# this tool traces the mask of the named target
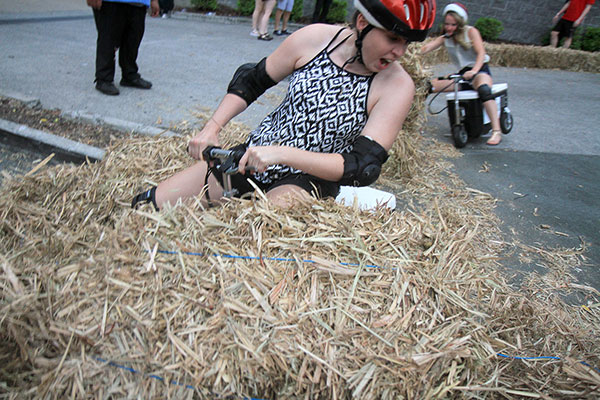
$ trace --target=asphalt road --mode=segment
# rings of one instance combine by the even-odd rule
[[[240,64],[259,60],[275,49],[282,39],[263,42],[249,36],[250,26],[248,20],[230,20],[179,16],[169,19],[148,19],[138,61],[142,76],[155,84],[150,91],[122,88],[120,96],[111,97],[100,94],[93,87],[96,31],[90,11],[79,6],[72,9],[24,11],[9,13],[0,8],[0,94],[16,93],[40,99],[43,107],[120,119],[150,126],[163,127],[185,124],[193,126],[198,123],[197,113],[213,110],[218,104],[234,71]],[[485,146],[485,138],[471,142],[462,151],[463,157],[452,160],[456,171],[469,186],[489,193],[500,199],[496,211],[503,221],[502,228],[508,240],[515,239],[527,244],[551,247],[577,247],[583,242],[589,247],[585,254],[589,265],[570,271],[582,284],[600,289],[600,120],[597,111],[600,100],[600,74],[512,68],[492,68],[495,81],[509,83],[509,105],[515,120],[513,131],[496,147]],[[272,89],[236,120],[252,127],[280,100],[280,86]],[[450,141],[447,114],[443,113],[429,118],[425,134],[442,141]],[[504,260],[505,266],[515,271],[527,272],[536,266],[513,257]],[[451,66],[441,65],[435,68],[441,73],[453,72]],[[445,102],[441,97],[433,101],[433,108],[442,108]],[[485,163],[489,172],[479,172]]]

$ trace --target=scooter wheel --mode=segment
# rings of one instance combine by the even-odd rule
[[[466,145],[469,138],[468,134],[464,126],[460,125],[457,125],[452,128],[452,135],[454,140],[454,144],[456,148],[462,148]]]
[[[501,129],[504,134],[507,134],[512,130],[513,126],[513,118],[511,113],[509,112],[505,112],[503,111],[500,116],[500,121]]]

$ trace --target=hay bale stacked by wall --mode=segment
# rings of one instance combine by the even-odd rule
[[[522,68],[554,69],[577,72],[585,72],[596,73],[600,72],[600,52],[589,52],[578,50],[559,48],[505,44],[500,44],[484,43],[487,54],[490,56],[490,65],[495,66]],[[433,65],[441,63],[449,63],[449,59],[446,51],[442,48],[430,53],[423,57],[423,63],[429,65]]]

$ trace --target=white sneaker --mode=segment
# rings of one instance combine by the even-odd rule
[[[250,32],[250,36],[257,37],[259,36],[259,32],[255,30],[253,30]]]

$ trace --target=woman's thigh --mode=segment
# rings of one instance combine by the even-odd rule
[[[453,91],[454,89],[454,84],[452,80],[438,79],[436,78],[431,81],[431,83],[435,93],[440,92]]]
[[[265,14],[266,13],[269,18],[277,2],[275,1],[277,0],[270,0],[262,2],[264,3]]]
[[[208,184],[208,192],[211,199],[220,199],[223,195],[223,189],[221,185],[211,173],[208,177],[208,181],[206,178],[207,164],[201,161],[181,171],[159,184],[159,189],[156,193],[156,200],[160,208],[166,202],[173,205],[181,198],[185,199],[199,195],[204,190],[204,186]]]
[[[493,84],[493,80],[491,76],[485,73],[478,73],[473,80],[472,85],[475,89],[484,84],[487,84],[491,88]]]
[[[278,186],[268,191],[266,195],[268,200],[272,203],[276,205],[287,207],[294,205],[298,201],[305,200],[313,197],[306,191],[298,186],[291,184],[284,185]]]

